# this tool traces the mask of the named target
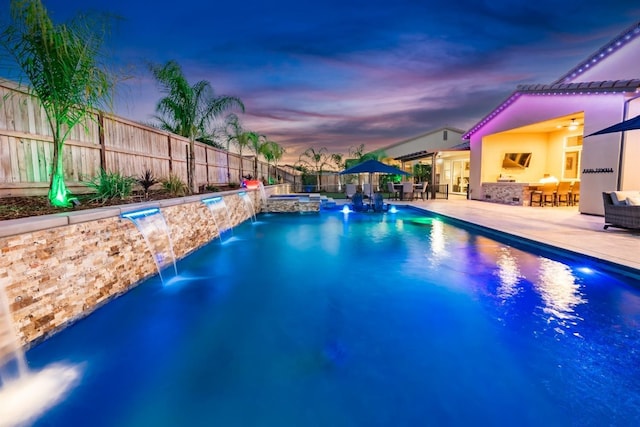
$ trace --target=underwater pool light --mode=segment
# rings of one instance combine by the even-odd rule
[[[388,212],[391,213],[397,213],[398,211],[396,207],[392,205],[392,206],[389,207]]]
[[[594,270],[589,267],[578,267],[576,270],[586,274],[593,274],[594,272]]]
[[[132,220],[138,218],[148,216],[160,212],[159,208],[153,208],[149,209],[146,209],[138,211],[129,212],[121,214],[122,219],[123,218],[132,219]]]
[[[347,214],[351,212],[352,212],[349,207],[348,205],[344,205],[341,211],[343,212],[341,213]]]
[[[410,221],[413,223],[419,225],[431,226],[433,222],[433,218],[423,217],[419,217],[421,218],[416,218]]]

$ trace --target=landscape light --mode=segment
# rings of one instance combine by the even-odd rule
[[[153,208],[149,209],[141,210],[139,211],[129,212],[122,214],[121,215],[122,218],[132,219],[132,220],[137,218],[142,217],[148,216],[160,212],[159,208]]]

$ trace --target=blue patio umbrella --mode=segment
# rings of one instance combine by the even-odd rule
[[[341,175],[348,174],[352,174],[369,173],[370,177],[369,182],[372,183],[372,177],[373,173],[378,173],[402,175],[411,175],[411,174],[398,168],[381,162],[377,160],[371,159],[353,166],[340,172]],[[369,197],[371,198],[372,185],[370,188],[370,192]]]
[[[613,125],[590,134],[589,136],[605,134],[610,133],[627,131],[631,130],[640,129],[640,115],[635,117]]]

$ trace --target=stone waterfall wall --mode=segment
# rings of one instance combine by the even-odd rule
[[[27,348],[83,317],[113,298],[126,292],[143,280],[157,273],[155,264],[142,235],[131,221],[120,217],[120,213],[154,206],[160,208],[169,228],[176,258],[180,259],[217,237],[218,233],[208,207],[200,201],[205,195],[165,200],[158,203],[144,203],[119,207],[80,211],[63,215],[52,215],[0,222],[0,291],[5,290],[19,341]],[[238,191],[213,194],[223,197],[229,210],[233,227],[249,218]],[[263,208],[259,191],[250,191],[257,213]],[[289,190],[287,185],[266,187],[267,194],[280,194]]]

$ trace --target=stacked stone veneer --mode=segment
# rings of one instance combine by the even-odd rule
[[[159,207],[165,219],[172,239],[175,256],[178,260],[219,236],[209,208],[200,200],[205,196],[199,196],[167,200],[152,204],[123,205],[119,208],[106,208],[0,222],[0,293],[4,287],[19,340],[26,347],[43,339],[74,321],[83,317],[114,297],[124,293],[145,279],[157,273],[155,263],[143,237],[132,221],[120,217],[121,213],[151,207]],[[233,226],[247,220],[249,215],[237,191],[215,194],[223,197],[228,208]],[[259,191],[249,191],[257,212],[262,209]],[[287,186],[267,187],[267,192],[275,194],[286,190]]]
[[[320,210],[321,201],[319,197],[315,198],[281,198],[269,199],[263,208],[265,212],[285,213],[302,212],[319,212]]]
[[[496,203],[511,205],[515,205],[530,206],[530,201],[532,188],[528,184],[522,183],[512,183],[503,182],[499,183],[482,183],[482,196],[481,200]]]

